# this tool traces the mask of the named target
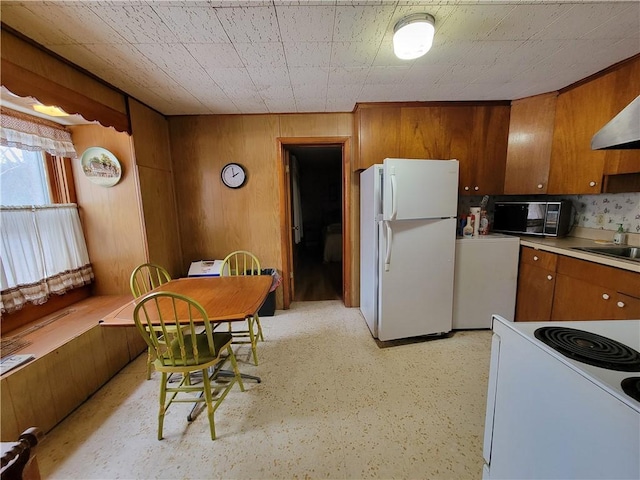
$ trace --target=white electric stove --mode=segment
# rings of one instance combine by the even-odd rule
[[[497,315],[493,319],[493,335],[483,455],[485,460],[483,477],[491,479],[567,479],[640,478],[640,320],[571,322],[510,322]]]

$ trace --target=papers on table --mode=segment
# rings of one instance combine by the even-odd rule
[[[0,375],[4,374],[12,369],[30,361],[36,357],[32,354],[17,354],[8,356],[0,360]]]

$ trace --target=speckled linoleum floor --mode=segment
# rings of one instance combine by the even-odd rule
[[[215,414],[217,439],[211,442],[206,414],[202,413],[191,423],[186,422],[189,404],[174,404],[166,414],[163,441],[156,440],[157,423],[158,373],[149,381],[144,380],[146,355],[141,355],[52,431],[38,447],[37,456],[43,479],[268,479],[321,478],[344,479],[376,478],[439,479],[481,479],[482,444],[491,335],[489,331],[460,331],[447,338],[380,348],[371,336],[358,309],[346,309],[340,301],[293,303],[292,308],[261,319],[266,341],[259,344],[259,367],[250,364],[246,345],[236,350],[242,372],[261,376],[262,383],[245,382],[246,393],[234,387]]]

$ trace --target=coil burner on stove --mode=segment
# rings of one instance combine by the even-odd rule
[[[640,371],[640,353],[633,349],[615,340],[593,333],[581,330],[564,327],[542,327],[535,330],[534,334],[536,338],[569,358],[594,366],[612,370],[630,372]]]
[[[631,397],[640,402],[640,377],[630,377],[625,379],[621,382],[621,386],[624,392]]]

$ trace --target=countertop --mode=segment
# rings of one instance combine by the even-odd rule
[[[611,242],[605,243],[601,240],[597,241],[593,239],[575,237],[555,238],[548,237],[542,238],[527,236],[520,236],[520,240],[521,246],[531,247],[537,249],[593,262],[640,273],[640,262],[632,260],[619,259],[612,257],[571,249],[575,247],[614,246]]]

